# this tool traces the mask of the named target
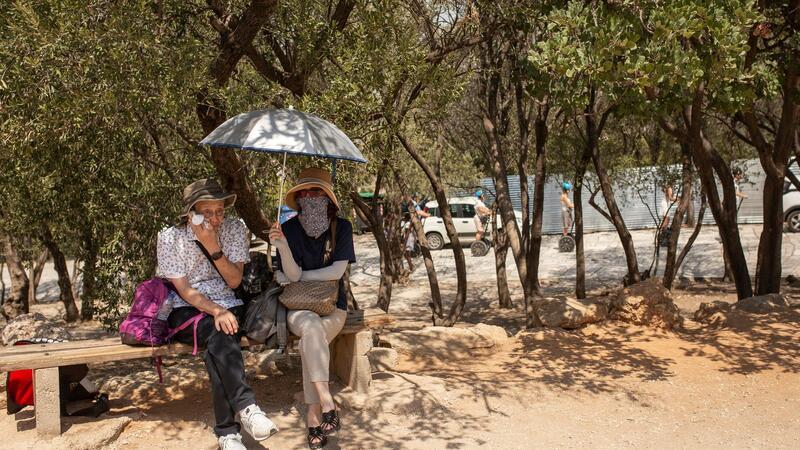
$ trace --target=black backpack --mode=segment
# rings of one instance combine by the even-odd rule
[[[246,336],[251,340],[265,345],[267,349],[277,349],[282,352],[286,349],[288,335],[286,318],[287,314],[286,308],[278,299],[284,288],[277,284],[273,283],[248,303],[243,326]]]

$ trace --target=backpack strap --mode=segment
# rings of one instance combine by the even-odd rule
[[[328,239],[326,240],[325,251],[323,259],[323,267],[330,265],[333,262],[331,261],[336,245],[336,240],[337,218],[335,215],[331,222],[330,227],[330,234]]]
[[[224,282],[224,278],[212,259],[210,255],[200,241],[196,240],[194,240],[195,243],[199,248],[203,254],[211,265],[223,279]]]
[[[192,356],[196,356],[198,351],[197,334],[197,329],[199,321],[204,317],[205,313],[200,312],[183,323],[174,329],[170,330],[166,338],[168,341],[176,334],[180,331],[186,328],[190,325],[193,325],[193,343],[194,343]]]

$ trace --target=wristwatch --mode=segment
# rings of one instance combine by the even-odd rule
[[[220,250],[210,255],[210,258],[214,261],[216,261],[220,259],[224,255],[222,251]]]

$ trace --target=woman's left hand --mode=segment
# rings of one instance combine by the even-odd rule
[[[286,240],[279,223],[276,222],[273,226],[269,231],[269,239],[271,244],[276,247],[280,247],[287,244]]]
[[[290,283],[290,281],[286,275],[280,270],[276,270],[278,271],[275,271],[275,279],[278,283],[279,285],[284,286]]]

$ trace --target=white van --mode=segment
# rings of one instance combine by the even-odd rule
[[[475,197],[459,197],[447,199],[448,201],[454,225],[458,233],[460,242],[465,243],[470,243],[475,240],[476,228],[474,220],[475,212],[475,206],[477,202]],[[425,204],[426,211],[432,216],[423,220],[423,227],[430,250],[438,250],[451,243],[444,226],[439,210],[439,206],[437,201],[430,201]],[[518,211],[514,211],[518,225],[521,230],[522,224],[522,216]],[[497,219],[498,228],[502,228],[502,222],[499,213]]]

